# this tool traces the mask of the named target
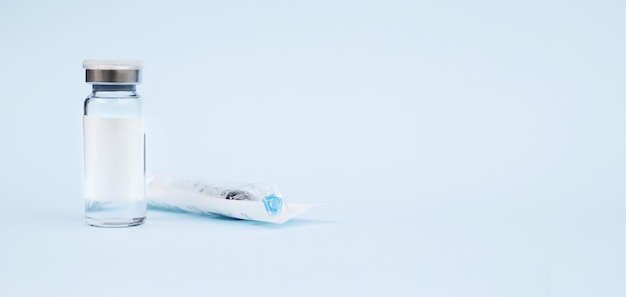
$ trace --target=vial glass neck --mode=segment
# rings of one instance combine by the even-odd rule
[[[93,84],[92,88],[94,92],[97,92],[101,91],[105,92],[116,91],[131,92],[135,92],[136,90],[136,85],[128,84],[115,84],[107,85]]]
[[[136,85],[128,84],[108,84],[110,85],[93,84],[92,88],[93,96],[103,98],[108,98],[133,97],[137,96],[136,89]]]

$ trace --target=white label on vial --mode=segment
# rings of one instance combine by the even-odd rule
[[[120,202],[125,201],[135,201],[144,199],[145,184],[144,177],[144,136],[141,118],[112,118],[84,116],[83,120],[84,130],[85,186],[85,196],[87,200]]]

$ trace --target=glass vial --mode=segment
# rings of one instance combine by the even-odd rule
[[[141,81],[142,62],[123,60],[84,60],[83,67],[86,71],[86,82],[92,85],[92,92],[84,103],[83,129],[84,137],[84,159],[85,213],[87,225],[104,227],[124,227],[141,225],[145,221],[147,204],[145,198],[145,140],[142,115],[142,101],[135,88]]]

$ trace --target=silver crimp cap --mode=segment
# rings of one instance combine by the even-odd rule
[[[83,60],[83,68],[86,69],[86,82],[89,83],[116,84],[139,84],[141,81],[141,70],[143,67],[143,62],[139,60]]]

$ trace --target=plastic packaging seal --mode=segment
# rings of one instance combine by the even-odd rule
[[[218,182],[201,179],[190,179],[172,176],[154,175],[147,178],[146,196],[148,203],[151,207],[205,214],[213,214],[240,219],[282,224],[314,206],[310,204],[287,204],[284,200],[276,185],[256,183],[234,183]]]

